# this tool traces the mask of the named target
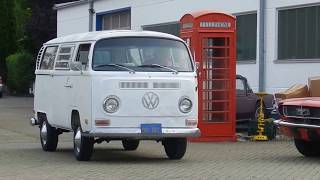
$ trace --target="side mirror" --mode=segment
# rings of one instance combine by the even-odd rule
[[[82,63],[79,61],[74,61],[76,62],[71,62],[70,65],[71,70],[76,71],[82,71]]]

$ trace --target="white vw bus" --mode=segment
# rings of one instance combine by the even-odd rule
[[[200,132],[197,126],[197,80],[194,62],[184,41],[177,37],[162,33],[143,31],[100,31],[71,35],[54,39],[49,41],[43,45],[37,58],[34,106],[35,116],[31,120],[31,125],[40,125],[40,139],[43,150],[48,151],[55,151],[58,143],[58,135],[64,132],[74,132],[73,140],[75,157],[79,160],[89,160],[92,154],[94,143],[101,143],[102,141],[121,140],[125,150],[135,150],[138,146],[140,140],[150,140],[161,141],[167,155],[170,159],[179,159],[184,156],[187,144],[186,137],[192,137],[199,136]]]

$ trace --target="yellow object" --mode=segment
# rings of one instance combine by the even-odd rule
[[[265,135],[264,130],[265,125],[263,109],[263,96],[267,95],[268,94],[264,92],[260,92],[255,94],[260,97],[260,108],[258,116],[258,126],[257,131],[258,135],[255,135],[253,138],[253,140],[258,141],[267,141],[268,139],[269,138]]]

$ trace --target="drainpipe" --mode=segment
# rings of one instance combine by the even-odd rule
[[[89,10],[88,8],[89,12],[89,32],[93,31],[93,17],[95,12],[94,9],[94,0],[88,0],[89,6]]]
[[[265,0],[260,0],[259,15],[259,54],[259,92],[261,92],[265,91]]]

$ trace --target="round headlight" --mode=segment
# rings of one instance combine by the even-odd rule
[[[183,113],[187,113],[191,111],[192,107],[192,101],[187,97],[182,97],[179,102],[179,110]]]
[[[108,113],[112,113],[116,112],[119,108],[120,102],[119,98],[115,96],[108,96],[105,100],[103,104],[103,106],[104,110]]]

